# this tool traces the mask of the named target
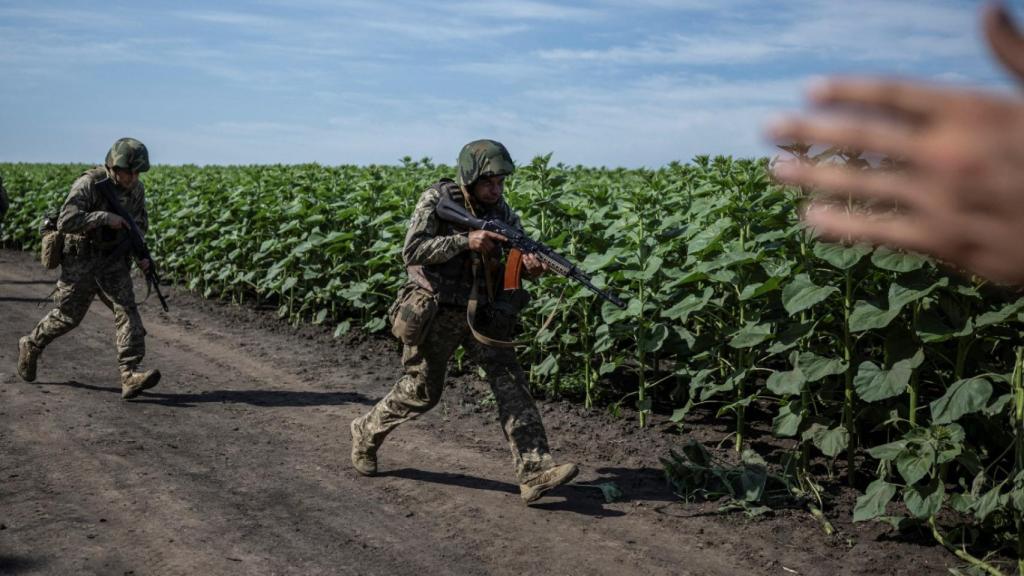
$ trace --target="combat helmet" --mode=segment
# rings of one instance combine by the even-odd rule
[[[114,167],[129,170],[136,172],[147,172],[150,168],[148,151],[143,143],[133,138],[121,138],[114,143],[106,155],[105,165],[109,167]]]
[[[496,175],[510,175],[514,172],[515,167],[508,151],[501,143],[491,140],[484,139],[474,141],[465,145],[460,152],[458,159],[458,183],[462,186],[469,187],[480,177]]]

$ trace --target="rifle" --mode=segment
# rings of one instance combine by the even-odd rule
[[[554,272],[578,282],[602,298],[621,308],[626,308],[626,304],[618,297],[595,286],[588,275],[567,259],[548,246],[527,236],[522,232],[500,220],[494,219],[480,219],[469,213],[465,207],[455,202],[443,193],[435,209],[437,216],[445,221],[470,229],[485,230],[505,236],[507,245],[511,248],[505,270],[504,283],[504,290],[513,290],[521,287],[522,258],[523,254],[534,254]]]
[[[148,260],[150,264],[148,269],[144,273],[147,284],[147,299],[151,292],[155,292],[165,313],[169,310],[164,296],[160,290],[160,278],[158,274],[156,264],[151,255],[140,230],[132,217],[118,200],[113,190],[114,184],[109,178],[96,183],[97,188],[102,192],[107,202],[115,213],[127,222],[129,226],[128,237],[115,250],[116,255],[122,254],[129,249],[138,261]]]

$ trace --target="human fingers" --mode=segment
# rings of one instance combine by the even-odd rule
[[[895,248],[927,253],[942,257],[946,251],[941,235],[936,235],[916,218],[900,215],[891,215],[882,217],[853,213],[832,207],[812,205],[806,212],[805,221],[826,239],[848,241],[861,241],[873,244],[880,244]]]
[[[912,179],[902,175],[865,170],[859,170],[839,165],[819,165],[815,166],[791,162],[777,164],[773,169],[773,174],[778,181],[793,185],[814,187],[816,197],[839,197],[898,204],[908,209],[921,209],[930,204],[932,199],[931,195],[923,194],[920,187],[915,185]]]
[[[949,89],[903,80],[868,78],[832,78],[815,84],[809,91],[809,97],[816,105],[853,105],[881,111],[897,113],[925,119],[939,113],[956,102],[957,93]]]
[[[508,239],[505,236],[497,233],[485,230],[482,230],[483,234],[489,239],[498,242],[504,242]]]
[[[1017,76],[1018,80],[1024,82],[1024,38],[1020,34],[1005,7],[999,4],[991,4],[986,7],[983,19],[983,25],[986,37],[992,50],[1005,67]]]
[[[874,119],[856,119],[848,117],[832,117],[825,119],[810,119],[798,117],[784,118],[769,127],[769,134],[774,140],[832,144],[870,152],[881,153],[890,156],[912,158],[919,148],[919,139],[906,124],[894,121],[885,121]]]

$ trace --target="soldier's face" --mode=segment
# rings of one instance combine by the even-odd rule
[[[138,180],[138,172],[119,168],[114,168],[113,175],[114,180],[117,185],[125,189],[130,189]]]
[[[505,177],[504,175],[493,175],[481,177],[475,181],[472,187],[472,194],[478,201],[485,205],[492,205],[498,202],[501,198],[503,192]]]

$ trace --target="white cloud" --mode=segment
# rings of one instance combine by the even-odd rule
[[[448,11],[459,14],[479,16],[494,22],[499,22],[511,19],[542,20],[576,20],[600,18],[605,16],[604,12],[588,8],[573,7],[562,4],[549,3],[530,0],[478,0],[471,2],[445,3],[439,5]]]

